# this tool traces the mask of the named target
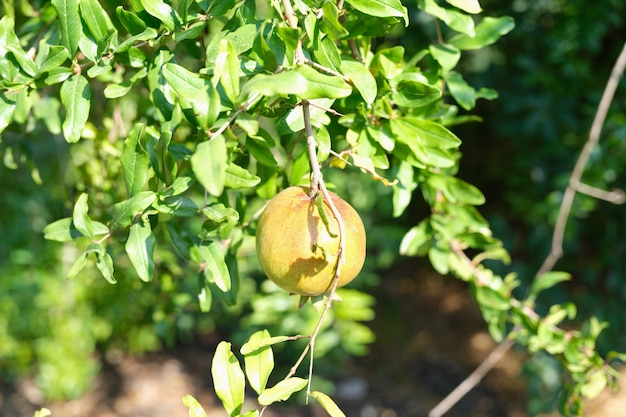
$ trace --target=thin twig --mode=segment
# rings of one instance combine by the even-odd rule
[[[553,235],[550,253],[537,273],[538,276],[551,270],[563,254],[563,242],[565,230],[576,192],[579,185],[586,166],[593,150],[599,141],[601,131],[605,121],[610,105],[612,102],[621,77],[626,66],[626,44],[625,44],[613,67],[596,112],[590,131],[588,139],[583,148],[576,163],[563,197]]]
[[[460,384],[434,408],[429,412],[428,417],[441,417],[454,405],[481,381],[484,377],[500,360],[513,346],[515,342],[512,338],[507,338],[499,344],[477,368]]]
[[[590,130],[589,137],[578,159],[572,174],[559,210],[559,214],[553,236],[552,249],[535,275],[535,279],[544,273],[550,271],[562,255],[563,251],[562,246],[565,229],[576,191],[600,198],[591,194],[589,188],[581,187],[581,178],[593,149],[599,141],[601,131],[620,79],[626,66],[626,43],[614,65],[597,110]],[[430,411],[429,417],[439,417],[445,414],[451,408],[474,387],[479,384],[482,379],[514,345],[514,339],[505,338],[488,356],[475,371],[471,374],[444,399]],[[612,198],[617,201],[621,201],[619,190]],[[466,261],[471,262],[458,247]],[[474,274],[478,271],[475,267]]]

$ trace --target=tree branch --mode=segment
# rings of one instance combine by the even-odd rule
[[[576,163],[563,198],[554,231],[551,251],[536,274],[535,279],[544,273],[551,271],[556,263],[563,253],[563,240],[568,217],[571,210],[576,192],[581,192],[596,198],[603,199],[618,204],[624,203],[624,193],[621,189],[609,192],[581,183],[582,175],[594,148],[599,141],[601,131],[621,77],[626,67],[626,44],[625,44],[613,67],[605,88],[590,130],[589,136]],[[514,345],[514,339],[505,338],[473,372],[446,397],[430,411],[429,417],[441,417],[472,389],[479,384],[482,379]],[[464,254],[460,248],[456,248]]]

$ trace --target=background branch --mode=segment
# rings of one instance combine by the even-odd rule
[[[607,114],[626,65],[626,42],[613,67],[605,88],[591,127],[588,139],[581,152],[570,177],[569,183],[560,206],[557,220],[554,230],[551,250],[536,274],[535,280],[541,275],[552,270],[554,266],[563,253],[563,242],[565,230],[576,192],[582,192],[593,197],[619,204],[624,203],[624,192],[620,190],[604,191],[581,183],[581,179],[592,152],[599,141],[602,128],[606,119]],[[447,396],[429,412],[429,417],[441,417],[448,411],[472,389],[479,384],[482,379],[514,345],[514,340],[506,337],[487,357],[478,367]],[[467,262],[472,262],[465,255],[460,258]]]

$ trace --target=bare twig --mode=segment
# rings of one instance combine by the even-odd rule
[[[428,417],[441,417],[455,404],[480,382],[485,375],[489,372],[512,347],[514,344],[514,340],[508,337],[498,345],[478,367],[434,408],[429,412]]]
[[[576,192],[581,192],[591,196],[618,204],[624,203],[624,192],[620,190],[614,190],[609,192],[588,186],[580,181],[592,151],[599,141],[601,131],[620,79],[626,66],[626,43],[614,65],[597,110],[590,130],[589,137],[579,157],[572,173],[560,207],[556,225],[554,231],[551,250],[540,269],[536,272],[535,279],[544,273],[552,270],[557,261],[563,254],[562,246],[566,225]],[[506,337],[488,356],[475,371],[471,374],[444,399],[430,411],[429,417],[439,417],[445,414],[451,408],[474,387],[479,384],[482,379],[514,345],[514,340]],[[471,262],[460,248],[454,248],[464,255],[459,257],[466,262]],[[474,267],[474,275],[479,271]]]
[[[601,131],[620,79],[626,66],[626,44],[625,44],[613,67],[596,112],[590,131],[588,139],[583,148],[576,163],[563,197],[553,235],[551,250],[537,274],[538,276],[551,270],[559,259],[563,254],[563,241],[568,218],[571,210],[576,192],[579,187],[583,173],[593,150],[599,141]]]

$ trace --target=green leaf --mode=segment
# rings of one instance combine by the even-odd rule
[[[73,223],[76,229],[83,235],[93,239],[95,235],[94,230],[94,226],[92,220],[88,216],[88,202],[87,204],[88,196],[86,193],[82,193],[77,200],[74,207],[73,214]]]
[[[212,293],[209,285],[204,285],[198,295],[199,308],[202,313],[207,313],[211,310],[212,302]]]
[[[72,218],[63,218],[47,225],[43,230],[45,239],[55,241],[62,242],[66,242],[76,240],[83,235],[75,228],[73,223]]]
[[[79,0],[52,0],[52,5],[56,11],[59,20],[61,35],[61,41],[63,45],[68,51],[70,56],[74,56],[78,48],[78,43],[82,33],[82,24],[79,13]]]
[[[150,281],[154,272],[154,266],[153,255],[155,239],[149,222],[138,222],[131,226],[129,235],[125,245],[125,249],[128,256],[137,273],[142,281],[146,282]]]
[[[405,26],[409,25],[408,11],[402,4],[400,0],[347,0],[346,2],[359,11],[368,15],[379,17],[399,17],[404,19]]]
[[[197,246],[198,254],[203,265],[202,266],[207,282],[214,283],[222,292],[227,293],[231,291],[232,285],[231,277],[225,261],[224,255],[218,243],[214,241],[208,241]]]
[[[237,359],[232,352],[230,343],[222,341],[217,346],[212,362],[211,370],[215,391],[217,395],[220,399],[227,413],[234,417],[240,413],[244,400],[245,378],[244,374]]]
[[[141,4],[149,14],[158,19],[159,19],[168,30],[173,31],[178,26],[180,26],[180,18],[178,14],[174,8],[168,4],[161,0],[141,0]]]
[[[327,395],[321,392],[317,391],[312,391],[311,396],[317,400],[320,404],[328,413],[332,417],[345,417],[345,415],[333,400]]]
[[[114,277],[114,269],[113,262],[111,257],[106,250],[102,245],[98,243],[90,244],[87,250],[87,253],[95,253],[96,257],[96,265],[98,269],[101,273],[107,282],[112,284],[116,284],[116,281]]]
[[[259,404],[266,406],[278,401],[286,401],[292,394],[301,390],[307,385],[307,380],[302,378],[294,377],[289,378],[279,382],[273,387],[265,390],[259,395],[258,400]]]
[[[460,34],[450,39],[448,43],[461,50],[469,50],[480,49],[496,42],[499,38],[508,33],[516,26],[512,17],[506,16],[496,18],[490,17],[486,17],[475,27],[475,35],[467,34]]]
[[[606,374],[601,370],[595,370],[586,378],[586,382],[581,386],[580,391],[583,396],[589,399],[592,399],[598,396],[606,387],[608,382]]]
[[[408,122],[415,130],[419,136],[419,139],[421,143],[427,146],[442,149],[449,149],[458,148],[462,142],[456,135],[439,123],[430,120],[408,117],[403,120]]]
[[[435,0],[418,0],[418,7],[427,13],[439,19],[445,23],[451,28],[469,37],[472,37],[476,35],[474,21],[472,17],[466,14],[439,6]]]
[[[445,44],[434,44],[429,47],[429,51],[432,56],[439,64],[442,68],[444,74],[448,72],[454,68],[459,61],[461,56],[461,52],[455,47],[451,45]]]
[[[193,396],[189,395],[185,395],[182,400],[184,405],[189,409],[189,417],[207,417],[205,411],[199,403]]]
[[[115,204],[113,208],[113,216],[111,224],[111,229],[120,229],[129,226],[136,217],[144,212],[156,199],[156,194],[152,191],[142,191],[126,200]]]
[[[366,66],[361,62],[348,58],[344,58],[341,62],[341,70],[344,75],[349,78],[364,99],[368,104],[372,104],[376,98],[377,94],[377,87],[376,80]]]
[[[100,42],[108,36],[110,32],[116,31],[107,13],[97,0],[80,0],[80,11],[84,22],[88,28],[96,42]]]
[[[195,122],[202,128],[206,130],[210,128],[219,116],[220,110],[220,100],[217,92],[209,80],[200,78],[199,75],[192,72],[178,65],[171,63],[166,63],[163,71],[163,75],[179,96],[180,101],[186,116],[191,122]]]
[[[228,165],[226,170],[225,185],[230,188],[236,189],[253,187],[258,184],[262,180],[257,176],[252,174],[244,168],[237,165],[233,163]]]
[[[214,70],[214,79],[213,84],[216,85],[218,79],[227,97],[232,103],[236,103],[237,98],[240,93],[240,62],[237,52],[231,42],[227,39],[222,39],[220,42]]]
[[[120,22],[128,32],[132,35],[136,35],[142,32],[146,29],[146,25],[144,21],[138,17],[135,13],[128,11],[124,10],[123,6],[118,6],[116,9],[116,14]]]
[[[289,336],[278,336],[270,337],[269,334],[261,338],[250,339],[242,346],[240,351],[243,356],[248,355],[256,351],[265,347],[284,342],[293,339]]]
[[[406,73],[397,77],[392,80],[392,85],[394,89],[392,96],[394,102],[398,105],[404,107],[415,108],[427,105],[439,99],[442,94],[441,90],[437,88],[424,83],[419,74],[415,73]]]
[[[133,126],[125,141],[120,160],[124,174],[127,192],[129,197],[136,195],[143,190],[148,179],[149,173],[149,157],[147,152],[143,147],[141,143],[141,138],[145,132],[145,127],[141,122]]]
[[[175,196],[164,196],[158,203],[158,207],[159,212],[175,216],[184,217],[192,216],[198,214],[199,210],[195,202],[191,199],[184,196],[177,195]]]
[[[49,47],[48,53],[44,60],[39,66],[39,72],[42,73],[48,72],[58,67],[62,64],[69,58],[69,54],[66,48],[62,46],[57,45],[53,45]],[[42,42],[40,45],[44,44]]]
[[[351,94],[352,88],[339,77],[330,76],[324,75],[305,65],[303,65],[294,70],[285,71],[277,74],[267,75],[261,74],[257,75],[245,84],[242,93],[242,97],[249,97],[251,94],[256,93],[266,96],[283,95],[295,95],[302,99],[329,98],[338,98],[345,97]]]
[[[446,0],[446,2],[468,13],[472,14],[476,14],[481,13],[482,9],[478,0]]]
[[[70,268],[66,276],[66,279],[70,280],[75,278],[82,270],[86,265],[87,263],[87,253],[85,252],[78,257],[74,263]]]
[[[60,92],[61,101],[65,109],[65,119],[62,126],[64,136],[67,142],[72,143],[76,142],[80,139],[81,135],[89,116],[91,100],[91,91],[87,79],[83,76],[79,74],[75,74],[68,79],[62,84]]]
[[[444,75],[444,79],[445,79],[451,94],[454,98],[464,109],[469,110],[473,109],[475,107],[476,99],[476,90],[468,84],[462,77],[462,75],[454,71],[452,71]]]
[[[165,64],[174,60],[172,52],[165,48],[158,50],[153,58],[150,69],[148,73],[148,85],[150,92],[150,98],[156,107],[157,113],[163,121],[167,120],[171,120],[175,104],[175,93],[172,86],[168,83],[163,75],[163,69]]]
[[[206,141],[198,144],[194,153],[191,158],[191,165],[196,178],[205,189],[213,196],[220,196],[223,192],[224,187],[226,182],[228,162],[228,152],[225,139],[221,134]]]
[[[540,292],[544,290],[552,287],[561,282],[567,281],[571,279],[571,275],[567,272],[555,271],[550,271],[539,276],[535,278],[531,286],[529,294],[530,297],[535,298]]]
[[[13,115],[16,109],[17,92],[10,92],[0,91],[0,133],[2,133],[11,122],[13,118]]]
[[[273,351],[268,344],[251,352],[244,356],[245,372],[251,387],[260,395],[265,390],[267,382],[274,366],[274,362]],[[262,341],[271,337],[269,332],[265,329],[254,333],[249,339],[247,343],[253,343]]]

